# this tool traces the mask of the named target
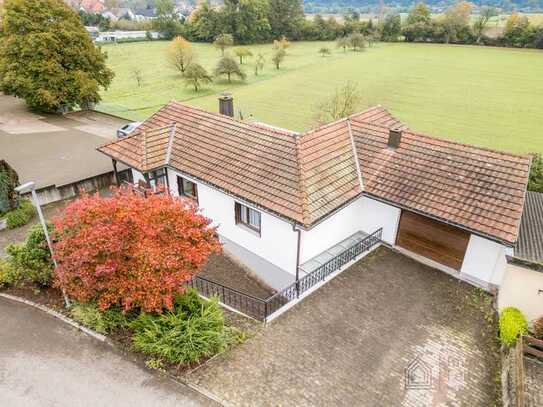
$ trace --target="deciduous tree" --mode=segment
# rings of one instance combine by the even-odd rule
[[[140,308],[145,311],[158,311],[172,308],[175,295],[183,291],[183,285],[191,279],[194,274],[201,270],[209,255],[220,250],[220,245],[209,220],[198,213],[195,205],[185,200],[175,199],[168,195],[161,196],[152,194],[146,198],[125,190],[117,190],[111,198],[86,195],[66,207],[60,216],[54,219],[55,231],[54,253],[59,266],[54,273],[56,286],[63,288],[69,296],[84,304],[94,300],[103,311],[114,305],[122,306],[126,310]]]
[[[182,75],[186,69],[192,62],[194,58],[194,53],[190,44],[187,40],[180,36],[174,38],[170,44],[168,51],[168,60],[171,66],[178,70]]]
[[[0,91],[25,99],[28,106],[39,111],[56,112],[80,106],[87,107],[100,101],[99,88],[108,88],[114,74],[105,64],[106,54],[96,47],[84,27],[78,14],[61,0],[7,0],[4,5],[4,13],[2,18],[3,32],[0,38]]]
[[[352,33],[348,38],[349,44],[353,51],[360,51],[364,49],[365,48],[366,40],[364,35],[360,33]]]
[[[329,99],[325,100],[316,106],[316,118],[319,123],[324,123],[346,117],[354,113],[358,108],[361,101],[361,97],[356,84],[352,82],[348,82],[343,86],[336,89],[334,94]]]
[[[543,158],[541,154],[534,154],[532,160],[531,166],[528,186],[528,190],[538,192],[543,192]]]
[[[269,0],[269,11],[268,18],[271,29],[272,38],[278,38],[281,36],[286,36],[291,39],[299,39],[304,20],[304,13],[302,3],[300,0]]]
[[[255,76],[258,76],[259,72],[261,72],[263,69],[265,61],[265,58],[262,53],[259,53],[256,58],[255,65]]]
[[[253,55],[250,49],[243,47],[242,47],[235,49],[234,52],[238,57],[240,62],[238,63],[243,64],[243,58],[245,57],[249,57]]]
[[[286,51],[282,48],[280,48],[275,50],[272,57],[272,61],[273,61],[276,68],[276,69],[280,69],[280,65],[283,61],[286,55]]]
[[[246,76],[235,59],[227,55],[220,59],[215,69],[215,76],[219,76],[226,75],[229,83],[231,82],[231,76],[233,75],[237,76],[240,80],[244,80]]]
[[[215,47],[221,50],[221,55],[224,56],[224,51],[225,53],[226,48],[230,47],[234,44],[233,37],[231,34],[219,34],[215,39],[213,43]]]
[[[208,74],[204,67],[197,63],[193,63],[185,70],[184,79],[186,86],[193,86],[195,91],[198,92],[200,88],[207,84],[211,83],[213,80],[212,76]]]
[[[336,44],[338,48],[342,48],[345,53],[350,44],[349,39],[348,37],[341,37],[337,39]]]
[[[331,53],[330,49],[327,47],[323,47],[319,49],[319,52],[323,58],[324,57],[330,55]]]

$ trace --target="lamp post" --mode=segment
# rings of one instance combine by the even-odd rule
[[[51,255],[55,270],[57,267],[57,263],[55,259],[52,245],[48,231],[47,225],[40,206],[39,199],[35,190],[35,184],[32,180],[15,188],[16,191],[21,194],[24,193],[31,192],[32,199],[37,210],[40,222],[43,229],[44,233]],[[62,292],[66,306],[66,307],[70,307],[70,301],[65,292],[62,288]]]

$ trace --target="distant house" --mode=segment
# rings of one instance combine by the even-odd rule
[[[85,26],[85,28],[89,34],[91,36],[92,40],[96,40],[99,36],[99,29],[96,27],[89,26]]]
[[[143,21],[150,20],[156,18],[156,9],[150,8],[146,8],[142,9],[138,9],[134,10],[134,19],[137,21]]]
[[[143,40],[147,39],[148,33],[147,31],[107,31],[103,32],[100,32],[98,36],[95,39],[95,41],[100,42],[116,42],[126,40]],[[160,39],[161,35],[159,32],[151,31],[149,33],[152,39]]]
[[[488,290],[501,286],[509,255],[513,256],[518,237],[531,158],[458,143],[417,133],[379,106],[364,111],[304,133],[298,133],[258,123],[247,123],[232,118],[233,107],[231,98],[222,97],[220,110],[225,114],[214,114],[173,101],[148,118],[133,135],[97,148],[105,155],[132,168],[134,180],[152,185],[165,184],[174,196],[179,195],[195,201],[205,215],[213,220],[225,250],[249,268],[270,286],[279,290],[319,269],[333,263],[368,236],[379,236],[381,242],[453,276]]]

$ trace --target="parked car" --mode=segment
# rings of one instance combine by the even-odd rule
[[[139,125],[141,125],[141,122],[133,122],[125,125],[119,129],[117,131],[117,138],[121,139],[127,136],[131,133],[138,128]]]

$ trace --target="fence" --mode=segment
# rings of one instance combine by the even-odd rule
[[[370,250],[381,242],[382,230],[381,228],[349,247],[335,257],[300,279],[282,290],[265,299],[258,298],[210,280],[197,276],[189,284],[205,297],[217,296],[222,303],[242,313],[261,321],[265,321],[269,316],[300,296],[348,263],[354,260],[363,253]]]

